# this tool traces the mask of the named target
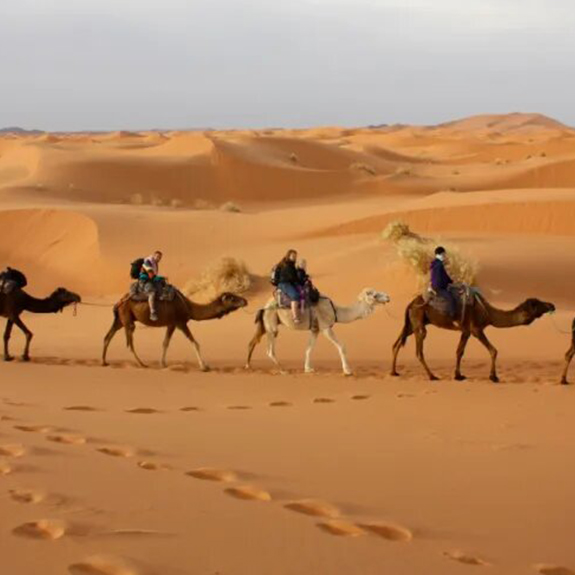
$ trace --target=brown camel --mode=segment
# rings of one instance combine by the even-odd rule
[[[25,361],[30,361],[29,350],[33,334],[26,326],[20,318],[20,315],[25,311],[33,313],[54,313],[62,311],[67,306],[81,302],[80,296],[63,288],[58,288],[48,297],[44,299],[38,299],[29,295],[23,290],[19,288],[15,288],[11,293],[7,294],[0,293],[0,316],[7,318],[7,322],[4,334],[4,361],[10,361],[14,358],[9,354],[9,342],[14,324],[25,334],[26,341],[22,359]]]
[[[572,323],[572,338],[570,347],[567,352],[565,356],[565,364],[563,373],[561,381],[562,384],[566,385],[569,383],[567,379],[568,370],[570,365],[571,361],[575,355],[575,318]]]
[[[471,335],[477,338],[489,351],[491,358],[491,367],[490,378],[494,383],[499,381],[496,370],[497,350],[486,337],[484,331],[487,327],[506,328],[528,325],[545,314],[555,310],[555,306],[551,303],[546,303],[534,298],[530,298],[512,310],[505,311],[492,307],[480,294],[475,294],[472,303],[467,307],[463,321],[456,325],[450,317],[427,304],[422,296],[415,298],[408,306],[405,313],[405,323],[402,331],[393,347],[393,359],[391,371],[391,375],[395,376],[399,375],[396,368],[398,354],[410,335],[414,333],[416,340],[416,354],[431,381],[439,379],[432,373],[426,362],[423,351],[425,337],[427,332],[426,326],[431,325],[444,329],[460,331],[461,336],[456,355],[456,365],[454,379],[459,380],[465,379],[460,370],[462,360],[467,343]]]
[[[180,330],[194,346],[201,371],[205,371],[209,369],[201,357],[199,345],[192,335],[187,325],[190,320],[200,321],[215,319],[219,319],[232,312],[246,306],[247,302],[244,298],[231,293],[224,293],[208,304],[199,304],[191,301],[178,291],[173,301],[158,301],[156,305],[158,321],[151,321],[149,306],[147,301],[142,302],[134,301],[125,296],[114,307],[114,320],[109,332],[105,335],[102,362],[104,366],[108,365],[106,359],[107,349],[116,332],[124,327],[126,333],[127,345],[132,352],[136,360],[141,367],[146,367],[137,354],[134,347],[133,336],[136,321],[150,327],[167,327],[163,345],[163,352],[161,360],[162,367],[166,367],[166,355],[171,338],[176,328]]]

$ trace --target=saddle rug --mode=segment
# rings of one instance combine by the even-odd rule
[[[455,287],[451,291],[455,299],[456,309],[455,319],[460,321],[464,318],[469,307],[473,305],[476,296],[479,292],[476,288],[469,286],[463,285]],[[449,303],[446,298],[438,295],[430,289],[424,296],[427,305],[444,315],[448,315],[450,310]]]
[[[146,283],[138,281],[133,283],[130,287],[129,296],[131,300],[140,302],[148,300],[149,294],[146,287]],[[178,290],[171,284],[163,283],[156,288],[156,298],[160,301],[174,301]]]
[[[9,294],[19,287],[18,283],[13,280],[9,280],[3,279],[0,278],[0,294],[8,295]]]

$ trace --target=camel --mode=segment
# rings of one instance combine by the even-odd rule
[[[344,376],[353,375],[345,353],[344,347],[337,339],[333,331],[333,326],[337,323],[347,323],[366,318],[374,312],[376,305],[388,303],[391,298],[386,294],[367,287],[360,293],[357,302],[349,307],[342,307],[333,303],[331,299],[322,296],[317,304],[305,310],[302,315],[300,323],[295,324],[290,310],[278,307],[275,298],[271,298],[263,309],[258,311],[255,322],[257,326],[255,334],[249,344],[246,369],[250,369],[253,351],[265,334],[267,338],[267,355],[274,363],[282,374],[281,366],[275,354],[275,344],[280,324],[292,330],[310,331],[310,338],[305,354],[304,373],[314,373],[311,363],[311,354],[320,332],[335,346],[340,356]]]
[[[24,311],[43,314],[60,312],[67,306],[81,302],[80,296],[63,288],[56,289],[51,295],[44,299],[38,299],[30,295],[20,288],[16,288],[8,294],[0,293],[0,316],[7,318],[6,328],[4,334],[4,361],[10,361],[14,359],[9,353],[9,342],[14,324],[25,334],[26,340],[22,360],[26,362],[30,360],[29,350],[33,334],[19,317]]]
[[[479,294],[475,293],[472,302],[467,306],[462,321],[457,324],[447,315],[433,308],[424,300],[423,296],[418,296],[406,307],[404,327],[393,347],[393,358],[391,370],[391,375],[398,376],[397,367],[397,357],[400,350],[405,344],[409,336],[414,334],[416,339],[416,355],[431,381],[439,379],[432,373],[426,362],[423,350],[425,337],[427,333],[426,326],[431,325],[444,329],[452,330],[461,332],[461,337],[456,353],[456,365],[454,377],[458,382],[466,379],[461,372],[461,363],[467,343],[471,335],[478,339],[487,349],[491,357],[491,363],[490,380],[495,383],[499,382],[496,370],[497,349],[493,346],[483,331],[490,326],[497,328],[507,328],[530,325],[533,321],[555,310],[555,306],[551,303],[544,302],[531,297],[512,310],[501,310],[492,306]]]
[[[569,383],[567,379],[568,370],[570,365],[571,361],[575,355],[575,318],[572,323],[572,339],[570,347],[567,352],[565,356],[565,363],[564,370],[562,376],[561,383],[565,385]]]
[[[136,321],[150,327],[166,327],[161,364],[163,368],[167,367],[166,358],[168,347],[172,336],[176,328],[180,330],[193,345],[195,350],[200,369],[207,372],[209,368],[201,357],[199,344],[194,338],[187,325],[190,320],[201,321],[221,318],[230,313],[246,306],[247,302],[243,297],[225,292],[209,303],[205,304],[194,303],[184,296],[181,292],[177,291],[173,301],[157,301],[156,305],[157,309],[158,321],[151,321],[148,301],[134,301],[125,295],[114,307],[114,321],[104,340],[104,345],[102,359],[102,365],[107,366],[106,356],[108,347],[116,332],[125,328],[127,344],[140,367],[147,367],[141,360],[135,351],[133,337]]]

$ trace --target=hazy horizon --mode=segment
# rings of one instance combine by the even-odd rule
[[[575,111],[572,106],[575,39],[575,5],[569,0],[546,3],[541,0],[468,0],[465,4],[451,0],[416,0],[407,5],[399,0],[295,0],[288,5],[276,5],[257,0],[214,0],[208,4],[183,0],[165,0],[160,6],[147,0],[83,0],[56,0],[47,6],[40,0],[21,0],[12,6],[0,0],[0,61],[4,77],[0,109],[0,127],[16,126],[49,131],[107,131],[112,130],[301,127],[325,125],[362,126],[377,124],[435,124],[478,114],[522,112],[544,114],[569,125],[575,125]]]

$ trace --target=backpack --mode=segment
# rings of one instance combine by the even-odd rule
[[[14,269],[8,266],[7,269],[0,273],[0,282],[6,282],[10,281],[15,283],[20,289],[24,288],[27,284],[27,279],[25,275],[21,271]]]
[[[131,262],[130,273],[130,277],[133,279],[139,279],[139,278],[143,264],[144,264],[145,258],[139,258]]]
[[[272,268],[270,275],[270,282],[272,286],[277,287],[279,285],[280,281],[280,269],[277,265]]]

